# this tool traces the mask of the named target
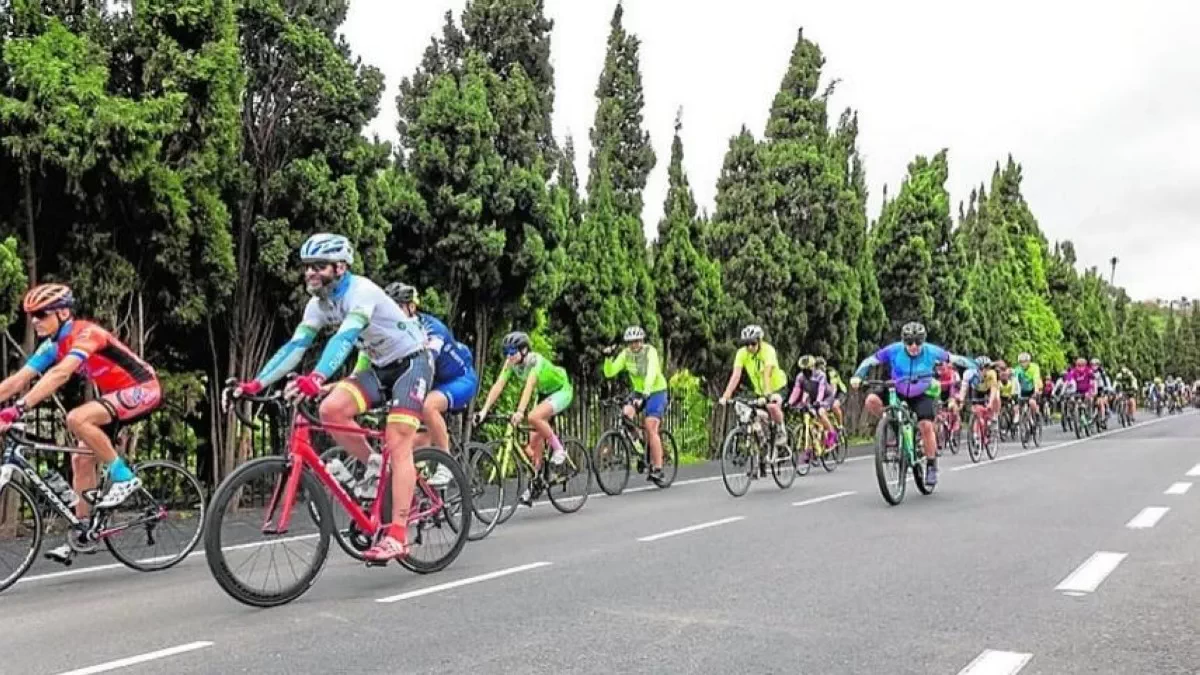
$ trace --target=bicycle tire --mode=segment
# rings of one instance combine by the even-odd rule
[[[968,453],[972,463],[980,463],[982,456],[985,431],[980,420],[977,416],[972,422],[971,434],[968,438]]]
[[[115,559],[132,569],[143,572],[161,571],[173,567],[185,559],[195,548],[199,542],[203,532],[203,524],[205,516],[205,502],[204,491],[197,478],[183,466],[169,460],[153,460],[138,464],[134,468],[135,475],[141,476],[156,467],[165,468],[176,473],[182,477],[182,482],[194,490],[194,507],[198,512],[194,520],[197,526],[180,551],[171,557],[164,559],[160,556],[144,560],[137,560],[126,554],[111,536],[104,539],[106,547]],[[146,493],[145,482],[139,492]]]
[[[471,484],[461,464],[450,455],[435,447],[423,447],[413,451],[414,466],[424,462],[440,463],[448,468],[452,475],[452,484],[458,484],[460,498],[467,502],[466,507],[459,510],[463,522],[456,528],[448,519],[444,521],[456,536],[453,544],[445,555],[431,561],[424,561],[414,558],[411,551],[421,544],[413,542],[414,538],[410,533],[408,540],[411,554],[397,560],[404,568],[419,574],[429,574],[443,570],[457,558],[466,544],[470,535],[472,514],[471,497]],[[446,508],[431,516],[433,520],[422,523],[440,528],[441,524],[439,520]],[[444,494],[449,485],[436,488]],[[418,542],[422,535],[420,527],[418,527]],[[407,527],[411,530],[413,523],[409,523]],[[419,481],[416,489],[420,489]]]
[[[556,495],[556,484],[547,487],[546,492],[550,502],[560,512],[566,514],[578,512],[586,503],[592,486],[593,470],[591,463],[592,455],[579,439],[561,439],[568,457],[564,463],[564,468],[569,466],[573,471],[572,475],[567,478],[566,484],[570,485],[571,479],[583,476],[583,484],[581,489],[567,487],[567,495],[561,494]]]
[[[662,445],[663,458],[662,477],[658,484],[658,488],[667,488],[671,486],[677,476],[679,463],[679,452],[672,433],[670,431],[660,430],[660,437]]]
[[[744,496],[748,491],[751,480],[751,472],[758,470],[754,465],[754,453],[758,449],[752,448],[752,453],[746,453],[741,466],[736,463],[739,457],[735,456],[737,445],[737,439],[743,437],[752,445],[754,441],[745,427],[739,425],[731,429],[722,444],[721,469],[724,486],[731,496],[736,497]],[[730,481],[739,476],[745,480],[744,486],[739,489],[732,485]]]
[[[28,488],[21,484],[11,481],[0,487],[0,506],[7,504],[7,491],[11,489],[22,500],[26,502],[28,510],[32,515],[32,539],[30,549],[24,560],[7,576],[0,580],[0,591],[4,590],[18,581],[28,570],[36,559],[41,547],[44,534],[43,530],[41,509]],[[25,511],[19,507],[18,514]]]
[[[811,470],[812,464],[815,456],[806,442],[805,426],[802,421],[790,431],[790,437],[802,440],[794,454],[796,455],[797,463],[797,475],[802,477],[808,475]]]
[[[592,464],[597,483],[603,492],[610,496],[619,496],[627,486],[630,478],[633,449],[628,440],[619,429],[609,429],[602,434],[592,451]],[[610,474],[605,467],[614,467]],[[609,452],[603,452],[607,445]]]
[[[523,448],[515,444],[510,448],[501,447],[504,441],[494,441],[488,444],[488,449],[497,460],[504,478],[504,500],[497,524],[503,524],[511,518],[519,506],[519,499],[525,488],[531,484],[533,476],[531,468],[516,454],[525,452]]]
[[[848,441],[844,429],[839,426],[837,427],[837,437],[836,454],[835,459],[838,464],[843,464],[847,458],[848,452]]]
[[[987,438],[987,442],[984,448],[989,460],[994,460],[998,453],[999,441],[999,435],[997,431],[997,424],[991,421],[988,431]]]
[[[937,485],[930,485],[925,482],[925,470],[928,465],[927,458],[925,463],[919,461],[911,466],[911,470],[913,477],[914,483],[921,494],[927,496],[933,493]]]
[[[1040,447],[1042,442],[1043,434],[1043,429],[1042,425],[1038,424],[1034,424],[1033,429],[1033,440],[1035,447]]]
[[[311,588],[322,570],[327,559],[333,527],[331,507],[323,486],[306,466],[293,463],[286,457],[272,456],[249,461],[233,471],[214,491],[204,526],[205,557],[210,571],[218,585],[232,598],[247,605],[264,608],[286,604],[301,596]],[[318,515],[317,554],[311,569],[292,586],[276,594],[256,593],[234,578],[221,546],[221,528],[227,503],[240,493],[248,478],[272,465],[282,467],[281,476],[285,478],[291,470],[301,470],[301,489],[314,501]]]
[[[878,421],[875,436],[875,463],[877,482],[883,497],[889,505],[896,506],[904,500],[907,484],[907,463],[904,452],[900,446],[900,434],[886,415]],[[895,451],[899,465],[898,478],[898,491],[893,493],[889,486],[890,482],[885,475],[885,464],[894,463],[889,460],[887,449],[887,441],[889,429],[895,439]]]
[[[778,456],[779,448],[772,448],[776,453],[776,461],[770,463],[769,467],[774,481],[780,489],[786,489],[791,487],[795,480],[798,468],[796,453],[789,439],[787,446],[783,449],[787,456],[782,458]]]
[[[1018,423],[1019,434],[1021,445],[1023,449],[1027,448],[1032,436],[1032,431],[1030,425],[1030,416],[1028,408],[1024,407],[1021,412]]]
[[[462,453],[466,460],[467,477],[472,487],[472,508],[473,516],[471,530],[467,538],[471,541],[480,541],[492,533],[498,524],[504,501],[504,481],[498,463],[485,444],[478,442],[471,442],[462,448]],[[491,499],[480,499],[486,488],[485,486],[497,485],[498,495],[495,506],[491,506]]]

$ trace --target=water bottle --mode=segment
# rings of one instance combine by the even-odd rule
[[[374,499],[376,495],[382,467],[382,455],[379,453],[372,452],[368,459],[366,469],[362,479],[359,483],[355,490],[355,496],[361,499]]]
[[[335,458],[326,463],[326,468],[329,472],[343,487],[349,491],[353,486],[355,482],[354,476],[344,465],[340,460]]]
[[[50,470],[42,476],[47,485],[59,498],[67,507],[73,507],[78,501],[79,497],[61,475],[56,471]]]

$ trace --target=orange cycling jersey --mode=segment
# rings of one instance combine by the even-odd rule
[[[110,333],[95,323],[74,318],[63,325],[55,336],[44,341],[29,359],[26,364],[42,375],[67,355],[74,355],[83,360],[82,373],[94,383],[102,395],[130,388],[156,380],[155,371],[129,348]]]

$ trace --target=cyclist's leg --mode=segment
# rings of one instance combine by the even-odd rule
[[[931,461],[936,459],[937,445],[936,433],[933,421],[935,417],[935,410],[934,399],[927,395],[921,395],[907,400],[918,420],[918,428],[922,438],[925,456]]]
[[[551,394],[536,406],[529,416],[529,420],[535,431],[535,435],[549,444],[552,451],[552,463],[560,465],[565,458],[565,450],[558,436],[550,425],[550,420],[569,406],[573,398],[573,391],[569,385]],[[540,460],[541,448],[540,442],[534,449],[535,457]]]
[[[843,414],[840,395],[835,395],[831,408],[835,421],[838,426],[842,426],[844,423],[843,418]]]
[[[433,445],[448,451],[450,444],[449,434],[443,413],[465,409],[478,391],[478,380],[473,369],[469,370],[458,378],[435,385],[434,390],[427,395],[424,404],[424,421],[429,430]]]
[[[784,418],[782,406],[784,395],[780,392],[775,392],[766,396],[767,404],[766,408],[769,416],[774,424],[776,443],[786,438],[786,430],[784,426]]]
[[[647,397],[643,405],[644,417],[643,423],[646,433],[647,441],[650,451],[652,468],[659,471],[663,466],[663,452],[660,432],[661,422],[666,410],[668,402],[667,390],[662,390]]]
[[[86,403],[68,413],[66,421],[69,429],[78,438],[95,454],[95,459],[107,466],[110,480],[110,485],[103,499],[96,505],[100,508],[111,508],[119,505],[142,485],[122,458],[118,457],[109,433],[115,433],[117,425],[132,423],[145,417],[158,408],[162,401],[160,384],[156,379],[121,390],[103,395],[100,399]]]
[[[355,418],[383,400],[382,387],[378,374],[372,369],[339,381],[321,403],[319,409],[319,417],[323,423],[349,426],[355,428],[361,428]],[[366,467],[372,451],[365,436],[360,433],[330,431],[329,434],[336,443]]]
[[[872,421],[876,420],[882,415],[883,409],[883,403],[881,399],[877,394],[872,392],[865,397],[864,407]]]
[[[74,454],[71,458],[72,468],[73,488],[78,495],[83,495],[86,491],[94,489],[98,486],[98,472],[99,464],[94,454]],[[76,504],[74,508],[77,517],[81,520],[86,520],[90,512],[90,505],[86,500],[80,499]],[[81,441],[79,445],[82,449],[87,447]]]

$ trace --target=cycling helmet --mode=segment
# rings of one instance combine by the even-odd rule
[[[1032,359],[1031,355],[1027,352],[1021,352],[1018,357],[1018,362],[1021,363],[1030,362]]]
[[[310,237],[300,248],[300,260],[305,263],[316,262],[324,262],[328,263],[341,262],[349,265],[353,263],[353,251],[349,241],[345,236],[326,233],[318,233]]]
[[[914,341],[922,343],[926,340],[927,334],[925,326],[918,322],[909,322],[904,325],[901,330],[901,340],[906,343]]]
[[[510,333],[503,338],[502,343],[502,349],[506,355],[515,353],[523,349],[528,349],[531,345],[529,336],[523,332],[516,331]]]
[[[48,283],[36,286],[27,292],[23,300],[23,312],[30,313],[63,309],[70,309],[75,305],[72,291],[66,284]]]
[[[401,282],[395,282],[386,286],[385,293],[392,299],[399,304],[418,303],[418,293],[416,288]]]
[[[1101,360],[1098,358],[1093,357],[1090,362],[1091,366],[1094,367],[1101,367]]]
[[[623,341],[626,342],[644,341],[646,337],[645,331],[639,326],[630,326],[624,331]]]
[[[798,367],[803,370],[812,370],[816,365],[816,360],[814,356],[805,354],[798,359]]]
[[[745,342],[757,342],[763,339],[765,333],[763,328],[758,325],[752,324],[746,326],[741,333],[741,340]]]
[[[978,367],[982,369],[990,367],[992,363],[991,359],[987,355],[983,355],[976,357],[975,362]]]
[[[817,356],[815,360],[816,362],[815,367],[818,369],[825,369],[827,365],[827,362],[824,356]]]

